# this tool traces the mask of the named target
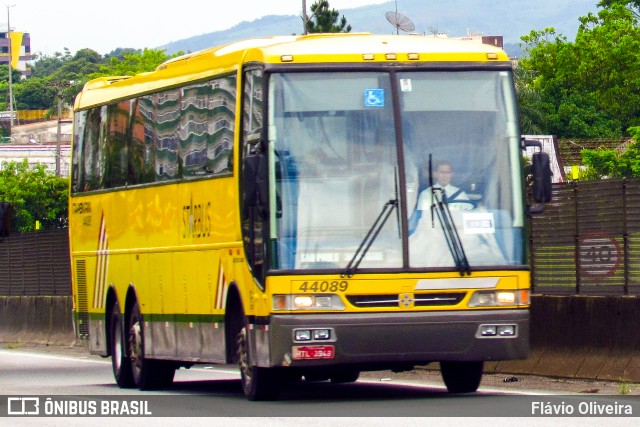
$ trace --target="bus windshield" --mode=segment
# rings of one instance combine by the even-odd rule
[[[470,268],[523,264],[521,165],[513,89],[510,73],[505,71],[408,71],[394,74],[377,71],[356,73],[336,72],[276,73],[269,80],[269,132],[271,216],[270,238],[272,245],[271,269],[345,269],[360,246],[367,241],[359,269],[456,268],[462,258]],[[386,207],[396,207],[378,228],[373,225]],[[373,229],[376,235],[367,238]],[[462,254],[453,249],[460,246]]]

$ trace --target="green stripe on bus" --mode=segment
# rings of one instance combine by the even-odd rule
[[[224,315],[198,314],[160,314],[148,313],[143,315],[145,321],[153,322],[188,323],[203,323],[207,324],[218,323],[224,323]],[[89,313],[89,321],[103,321],[105,318],[105,313]],[[77,311],[74,315],[74,319],[77,323],[78,317]]]

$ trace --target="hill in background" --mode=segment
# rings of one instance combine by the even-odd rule
[[[592,12],[597,12],[597,0],[497,0],[493,1],[481,0],[459,0],[447,2],[427,0],[399,0],[398,11],[406,14],[415,24],[415,33],[420,34],[445,33],[450,37],[459,37],[469,35],[502,35],[504,39],[505,49],[511,56],[521,56],[519,45],[521,36],[529,34],[531,30],[541,30],[547,27],[554,27],[557,33],[565,36],[570,40],[574,39],[579,23],[578,18]],[[300,16],[290,15],[269,15],[250,22],[244,21],[228,29],[195,36],[190,38],[171,42],[159,47],[166,50],[169,55],[179,51],[191,52],[244,39],[265,36],[300,34],[302,30],[302,22]],[[352,27],[352,32],[369,32],[377,34],[389,34],[397,32],[385,17],[385,12],[395,10],[395,1],[380,4],[339,10]]]

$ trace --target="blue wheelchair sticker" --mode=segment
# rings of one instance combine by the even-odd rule
[[[365,89],[364,96],[364,107],[384,107],[384,89]]]

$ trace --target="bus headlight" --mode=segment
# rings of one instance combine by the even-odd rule
[[[344,310],[345,308],[344,304],[338,295],[332,294],[322,294],[320,295],[306,294],[292,295],[273,295],[273,308],[275,311],[290,310]]]
[[[469,303],[469,307],[489,307],[512,306],[527,306],[530,304],[529,291],[528,289],[524,290],[503,290],[481,291],[475,292],[470,299]]]

